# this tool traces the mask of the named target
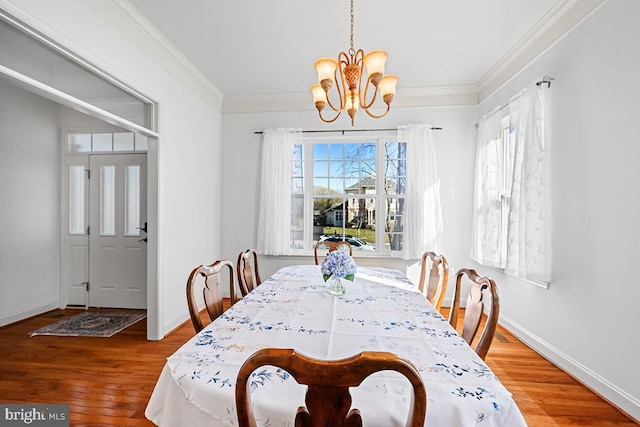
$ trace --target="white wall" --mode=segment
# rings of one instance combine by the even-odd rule
[[[213,105],[189,86],[180,82],[167,68],[159,65],[172,62],[158,54],[158,50],[144,44],[140,31],[124,18],[107,2],[88,3],[80,0],[61,0],[54,2],[46,0],[0,0],[0,5],[62,44],[159,103],[158,129],[160,137],[157,144],[151,143],[149,171],[158,171],[157,207],[158,215],[157,224],[150,223],[151,229],[157,228],[157,236],[150,234],[149,239],[157,238],[158,254],[157,272],[151,272],[150,277],[157,277],[157,283],[150,283],[149,319],[152,326],[148,333],[151,338],[159,338],[188,318],[184,287],[189,273],[196,265],[219,257],[220,244],[219,235],[220,221],[218,200],[220,196],[220,150],[221,113]]]
[[[223,226],[221,233],[224,244],[221,251],[223,257],[235,263],[240,252],[257,244],[257,215],[259,204],[262,135],[255,135],[254,132],[277,127],[297,127],[308,130],[321,129],[352,129],[348,116],[340,117],[333,125],[326,125],[320,121],[315,110],[277,113],[223,114],[223,155],[225,160],[222,166],[224,186],[222,193],[225,208],[222,213]],[[477,106],[436,108],[394,108],[385,118],[376,120],[370,118],[361,112],[356,119],[356,129],[375,128],[395,128],[399,125],[411,123],[427,123],[444,129],[434,131],[436,153],[441,181],[441,193],[446,241],[444,249],[453,268],[461,267],[468,261],[471,205],[472,201],[472,182],[475,153],[474,147],[475,135],[474,125],[477,118]],[[419,266],[416,261],[408,261],[384,258],[356,258],[357,264],[386,266],[407,272],[410,278],[417,280],[419,276]],[[311,252],[307,257],[262,257],[260,265],[261,277],[266,278],[282,266],[290,264],[313,264],[313,256]]]
[[[557,78],[545,93],[548,97],[551,135],[552,190],[553,270],[550,288],[545,290],[482,268],[483,273],[494,275],[500,288],[502,304],[501,321],[532,346],[635,417],[640,420],[640,342],[636,331],[640,320],[638,305],[640,290],[633,269],[638,264],[640,233],[640,203],[636,185],[640,181],[638,123],[640,92],[640,27],[638,23],[640,4],[637,0],[611,0],[604,5],[481,105],[482,114],[509,101],[509,97],[549,71]]]
[[[60,221],[59,198],[59,168],[60,162],[58,112],[57,105],[0,80],[0,326],[58,307],[60,262],[59,257],[59,225]]]

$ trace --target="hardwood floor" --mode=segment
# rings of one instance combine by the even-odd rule
[[[638,425],[620,411],[583,385],[532,350],[500,326],[495,337],[486,359],[488,365],[511,393],[530,427],[571,426],[590,426],[597,427],[620,426],[634,426]]]
[[[80,310],[68,309],[53,311],[0,329],[0,403],[58,403],[70,405],[71,426],[153,426],[144,416],[146,405],[166,359],[195,333],[188,321],[161,341],[146,341],[146,319],[109,338],[65,337],[41,336],[29,337],[29,333],[41,327],[78,313]],[[639,425],[585,387],[528,348],[500,326],[486,361],[503,383],[512,393],[529,426],[533,427],[566,426],[635,426]]]

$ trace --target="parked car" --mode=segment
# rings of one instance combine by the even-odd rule
[[[355,237],[350,236],[346,236],[344,240],[350,244],[354,249],[367,250],[375,250],[375,246],[360,239]],[[317,241],[323,241],[336,242],[343,241],[343,237],[339,235],[321,235]]]

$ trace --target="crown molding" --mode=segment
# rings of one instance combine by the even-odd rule
[[[560,0],[553,9],[538,22],[508,53],[485,74],[477,84],[478,92],[478,100],[482,101],[502,86],[506,82],[559,40],[581,21],[607,0]]]
[[[102,2],[88,2],[87,4],[96,9],[102,17],[110,23],[121,33],[157,61],[162,67],[191,89],[206,102],[218,111],[222,109],[223,92],[216,86],[200,71],[145,18],[126,0],[106,0]],[[136,31],[123,31],[123,19],[133,27]]]
[[[315,107],[312,101],[310,93],[294,92],[288,93],[264,93],[242,94],[229,94],[225,95],[222,106],[222,113],[245,113],[268,112],[303,111],[315,111]]]
[[[310,92],[296,92],[294,93],[278,93],[244,94],[226,95],[223,102],[222,113],[228,113],[282,112],[287,111],[316,111]],[[392,108],[446,106],[474,105],[478,103],[476,86],[448,86],[446,87],[416,88],[398,88],[396,96],[392,104]]]
[[[446,86],[434,87],[412,88],[398,88],[396,96],[392,105],[395,107],[423,107],[446,106],[477,105],[478,101],[477,95],[478,91],[476,85],[460,85],[458,86]]]

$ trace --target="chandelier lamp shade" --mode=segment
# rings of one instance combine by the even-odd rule
[[[327,123],[333,122],[346,110],[353,126],[358,109],[363,109],[371,118],[381,118],[387,114],[395,93],[398,78],[392,75],[384,76],[387,53],[381,50],[375,50],[365,54],[362,49],[354,50],[354,0],[351,0],[350,41],[350,49],[346,52],[340,52],[337,60],[330,58],[321,58],[314,64],[318,75],[318,83],[311,87],[313,98],[321,120]],[[387,108],[382,113],[377,115],[370,111],[379,95]],[[327,103],[336,116],[326,119],[323,115],[323,111]],[[335,84],[337,95],[332,95],[331,90]]]

